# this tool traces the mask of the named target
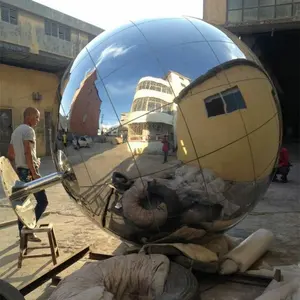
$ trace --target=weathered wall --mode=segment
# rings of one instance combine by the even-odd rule
[[[36,129],[37,141],[37,151],[39,156],[43,156],[46,152],[45,133],[45,123],[44,116],[45,112],[52,112],[52,120],[54,124],[57,124],[57,118],[58,104],[56,98],[56,91],[59,83],[58,78],[54,74],[14,67],[0,64],[0,109],[12,109],[13,130],[23,121],[23,112],[26,107],[31,106],[36,107],[41,113],[41,119],[40,123]],[[42,96],[42,100],[36,101],[32,100],[32,92],[39,92]]]
[[[31,0],[1,0],[1,2],[6,4],[11,5],[21,10],[26,11],[35,15],[41,16],[41,17],[52,20],[56,22],[61,23],[72,28],[97,36],[99,34],[104,30],[91,24],[87,23],[58,11]]]
[[[6,42],[16,45],[28,47],[31,53],[39,54],[39,51],[43,51],[54,54],[70,58],[74,58],[78,53],[88,42],[88,34],[75,30],[71,29],[71,42],[54,37],[45,34],[45,29],[44,18],[28,13],[29,12],[18,10],[18,25],[16,25],[4,22],[0,22],[0,40]]]
[[[208,22],[216,24],[221,25],[226,23],[227,0],[204,0],[203,7],[204,5],[203,14],[203,19]]]

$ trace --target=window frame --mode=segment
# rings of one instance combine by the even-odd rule
[[[55,21],[48,19],[45,18],[44,23],[44,31],[45,35],[54,37],[67,42],[71,42],[71,29],[69,26],[62,24],[59,23]],[[61,34],[63,34],[63,37],[61,37]]]
[[[268,5],[261,5],[261,1],[259,0],[258,0],[258,4],[256,7],[252,7],[250,8],[245,6],[245,0],[242,0],[242,7],[238,9],[229,9],[229,1],[231,0],[227,0],[226,3],[226,23],[230,23],[235,24],[249,22],[256,22],[270,20],[281,20],[287,18],[291,18],[296,17],[296,13],[297,11],[295,8],[300,2],[299,0],[290,0],[290,3],[278,3],[276,2],[281,0],[274,0],[274,4]],[[260,19],[260,9],[263,8],[269,8],[271,7],[275,8],[274,9],[274,14],[272,18],[268,19],[264,18],[265,19]],[[277,17],[277,9],[278,7],[282,7],[285,6],[291,6],[291,14],[290,16],[282,17]],[[257,19],[253,20],[245,20],[244,16],[245,14],[245,10],[253,9],[257,8],[258,12],[257,13]],[[242,14],[241,21],[235,22],[230,21],[229,18],[229,13],[233,11],[241,11]]]
[[[0,1],[0,6],[1,16],[0,21],[3,22],[13,25],[18,25],[19,23],[19,12],[18,8],[16,8],[8,4],[2,3]],[[8,11],[8,20],[9,21],[3,20],[2,15],[2,11],[3,9],[7,9]],[[11,21],[11,12],[14,11],[16,15],[16,18],[15,16],[16,23],[12,22]]]
[[[224,115],[228,115],[233,113],[236,111],[244,109],[247,109],[247,104],[243,95],[241,91],[237,85],[235,86],[219,92],[206,98],[203,100],[206,112],[207,118],[211,118],[220,116]],[[238,108],[229,112],[228,111],[227,107],[227,103],[223,97],[229,94],[233,94],[238,93],[236,92],[240,93],[245,107],[241,108]],[[206,104],[211,101],[215,100],[217,99],[221,99],[223,106],[224,113],[215,115],[210,115],[207,109],[207,105]]]

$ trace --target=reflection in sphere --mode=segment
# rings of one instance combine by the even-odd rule
[[[64,151],[75,172],[77,183],[66,187],[71,196],[82,208],[85,213],[100,226],[122,238],[138,243],[143,243],[177,235],[181,237],[189,232],[196,235],[204,230],[211,232],[227,230],[238,223],[256,204],[267,190],[277,158],[281,139],[281,125],[280,112],[275,88],[255,55],[235,35],[194,18],[168,18],[134,22],[126,24],[112,31],[104,32],[83,49],[64,76],[60,89],[62,95],[56,148]],[[67,147],[61,145],[61,137],[65,131],[68,139]]]

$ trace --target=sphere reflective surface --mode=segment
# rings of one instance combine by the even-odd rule
[[[196,231],[224,231],[235,225],[250,212],[267,190],[278,155],[281,139],[281,124],[279,104],[275,89],[267,74],[254,54],[234,35],[195,18],[182,17],[131,22],[112,31],[104,32],[83,49],[64,76],[60,86],[61,102],[59,114],[60,118],[55,149],[63,151],[74,171],[76,184],[68,184],[67,191],[88,216],[100,226],[122,238],[137,243],[145,243],[179,233],[188,228],[197,235]]]

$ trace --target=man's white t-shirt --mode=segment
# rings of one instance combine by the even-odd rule
[[[21,124],[16,128],[12,134],[10,143],[13,145],[15,156],[15,160],[16,168],[24,168],[29,169],[29,168],[26,162],[24,145],[24,141],[30,141],[31,151],[33,162],[34,165],[38,166],[38,160],[36,154],[36,137],[35,132],[33,128],[25,124]]]

